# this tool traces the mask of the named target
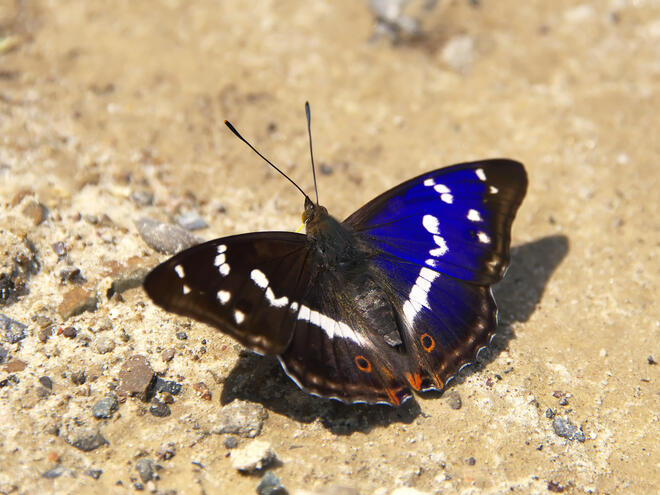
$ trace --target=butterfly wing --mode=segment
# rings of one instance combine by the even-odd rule
[[[216,239],[185,250],[156,267],[145,279],[144,288],[151,299],[166,310],[204,322],[217,327],[251,349],[264,354],[279,354],[287,347],[292,337],[298,305],[308,287],[312,275],[308,244],[305,235],[286,232],[259,232]]]
[[[501,279],[509,261],[510,228],[516,212],[526,192],[527,180],[523,165],[509,160],[489,160],[480,162],[461,164],[434,171],[405,182],[368,203],[345,221],[376,254],[370,259],[373,266],[388,278],[390,295],[397,313],[404,346],[409,360],[401,372],[414,390],[442,389],[449,378],[474,357],[479,349],[488,343],[495,330],[497,309],[489,285]]]
[[[491,284],[501,279],[509,260],[510,228],[516,212],[526,192],[527,178],[523,165],[503,158],[455,165],[424,174],[405,182],[375,198],[344,221],[349,226],[374,248],[406,262],[428,267],[449,276],[478,284]]]

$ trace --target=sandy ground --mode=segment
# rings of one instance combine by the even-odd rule
[[[434,493],[660,493],[660,297],[660,117],[660,3],[656,0],[567,1],[445,1],[420,16],[424,37],[372,40],[375,19],[363,1],[306,2],[126,1],[107,2],[6,0],[0,4],[0,238],[4,289],[0,313],[27,326],[4,329],[0,342],[0,493],[130,493],[141,489],[162,494],[254,493],[264,473],[273,472],[290,493],[319,490],[345,494]],[[506,155],[526,163],[531,185],[513,228],[513,265],[497,290],[502,327],[487,358],[457,379],[447,393],[427,395],[400,408],[348,406],[307,396],[287,379],[272,360],[252,356],[214,329],[160,311],[139,288],[119,291],[119,280],[137,281],[145,269],[166,258],[144,243],[133,222],[145,216],[167,221],[195,209],[209,226],[195,233],[207,239],[253,230],[296,230],[303,202],[293,188],[261,163],[221,123],[227,117],[307,190],[311,189],[303,101],[312,102],[316,157],[327,172],[319,177],[321,201],[340,219],[388,187],[423,171],[466,160]],[[220,412],[239,399],[251,415],[258,440],[269,443],[279,460],[255,474],[240,474],[231,463],[256,433],[219,434]],[[138,354],[162,380],[181,384],[180,393],[161,392],[144,400],[121,393],[122,367]],[[105,398],[118,399],[118,411],[96,420],[92,408]],[[556,434],[557,418],[578,427],[570,439]]]

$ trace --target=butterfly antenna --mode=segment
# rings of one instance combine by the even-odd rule
[[[315,195],[316,195],[316,204],[319,204],[317,184],[315,170],[315,166],[314,161],[312,140],[311,129],[311,117],[310,106],[307,101],[305,104],[305,109],[307,121],[307,125],[309,138],[309,143],[311,160],[313,175]]]
[[[302,193],[305,198],[308,198],[307,194],[288,176],[284,172],[265,157],[250,144],[234,127],[229,121],[225,120],[224,122],[227,127],[242,141],[253,151],[261,158],[278,172],[290,182]]]

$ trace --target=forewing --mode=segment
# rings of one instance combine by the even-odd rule
[[[279,354],[288,346],[293,334],[297,304],[309,286],[311,274],[308,243],[304,235],[286,232],[259,232],[218,239],[195,246],[176,255],[155,268],[146,277],[144,288],[151,299],[166,310],[207,323],[230,335],[247,347],[264,354]]]
[[[358,210],[344,222],[371,247],[406,262],[428,267],[449,276],[480,284],[490,284],[500,280],[509,261],[510,228],[516,212],[526,192],[527,178],[523,166],[518,162],[502,159],[494,159],[451,166],[418,176],[382,194]]]

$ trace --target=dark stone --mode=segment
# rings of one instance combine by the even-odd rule
[[[545,414],[546,418],[551,419],[555,416],[555,412],[550,408],[547,408],[545,412]]]
[[[159,401],[154,401],[152,405],[149,410],[152,415],[156,417],[166,417],[171,415],[171,410],[168,405],[163,403]]]
[[[320,173],[324,175],[330,175],[333,173],[333,169],[330,165],[325,163],[321,163],[319,169]]]
[[[15,373],[24,371],[27,366],[27,363],[21,360],[17,359],[12,359],[5,366],[4,370],[9,373]]]
[[[585,442],[585,436],[581,429],[566,419],[558,416],[553,420],[552,426],[555,434],[559,436],[567,439],[571,441],[576,440],[580,442]]]
[[[53,328],[54,327],[50,326],[49,327],[43,328],[39,331],[37,336],[40,342],[42,343],[46,343],[48,339],[53,333]]]
[[[565,488],[558,483],[553,481],[549,481],[547,485],[547,489],[549,492],[558,493],[563,493]]]
[[[188,338],[187,333],[184,331],[177,331],[175,335],[178,340],[187,340]]]
[[[649,355],[647,358],[647,363],[650,365],[656,365],[657,363],[657,362],[654,357],[655,356]]]
[[[170,381],[164,380],[160,377],[156,377],[154,388],[155,392],[165,392],[169,393],[173,395],[177,395],[181,392],[182,388],[182,384],[175,381]]]
[[[93,416],[98,419],[106,419],[111,417],[114,412],[118,409],[118,400],[114,397],[108,397],[101,399],[95,403],[92,409]]]
[[[153,193],[149,191],[139,190],[131,193],[130,198],[136,205],[143,207],[149,206],[153,205],[154,197]]]
[[[154,479],[154,463],[150,459],[144,458],[138,460],[135,465],[137,471],[144,484]]]
[[[60,258],[66,256],[67,252],[66,244],[61,241],[59,241],[52,244],[51,243],[51,247],[54,253]]]
[[[10,344],[15,344],[22,340],[26,337],[26,332],[27,326],[0,313],[0,330],[4,335],[5,340]]]
[[[109,299],[115,294],[120,294],[130,289],[136,288],[141,286],[150,269],[140,257],[132,257],[123,264],[117,264],[117,268],[111,272],[112,283],[107,295]]]
[[[287,492],[283,486],[279,478],[271,471],[269,471],[262,477],[257,487],[257,491],[258,495],[285,495]]]
[[[476,459],[473,457],[468,457],[465,461],[466,464],[472,466],[474,466],[476,463]]]
[[[0,365],[5,363],[8,357],[9,353],[9,351],[5,348],[1,346],[0,347]]]
[[[67,443],[80,450],[86,452],[92,451],[108,442],[102,435],[97,425],[87,426],[84,421],[73,418],[65,422],[60,430],[59,434]]]
[[[159,252],[167,254],[174,254],[204,241],[187,230],[177,225],[163,223],[149,218],[143,218],[134,222],[140,235],[147,245]]]
[[[172,360],[174,358],[175,354],[175,349],[173,348],[168,348],[163,351],[161,355],[164,362],[168,362]]]

